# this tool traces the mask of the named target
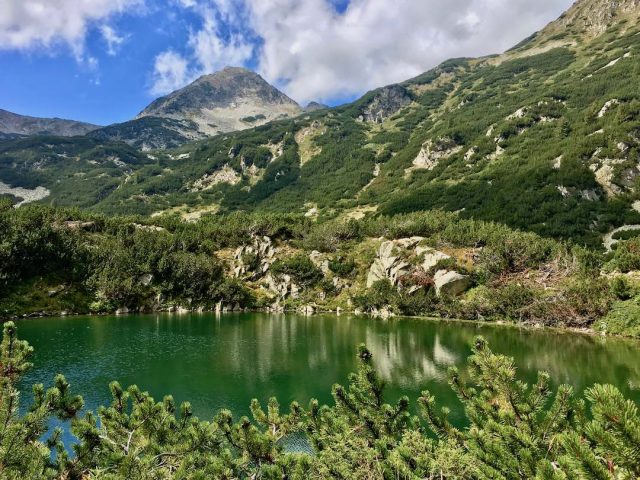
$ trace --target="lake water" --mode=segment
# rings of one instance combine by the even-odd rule
[[[312,397],[329,403],[332,383],[346,383],[348,373],[356,369],[356,344],[366,343],[373,353],[378,372],[389,385],[388,398],[394,400],[406,393],[413,403],[422,390],[429,389],[441,403],[452,407],[454,422],[461,419],[460,406],[447,383],[447,369],[454,365],[463,366],[475,336],[483,334],[495,351],[515,357],[520,377],[532,383],[538,370],[548,370],[555,383],[569,383],[580,391],[595,383],[612,383],[640,404],[640,342],[547,331],[536,331],[471,323],[405,319],[379,320],[365,317],[324,315],[311,316],[244,313],[217,315],[211,314],[79,317],[31,319],[18,322],[20,336],[35,347],[34,366],[23,382],[25,388],[36,382],[50,385],[56,373],[63,373],[71,383],[73,391],[83,395],[87,407],[93,409],[110,401],[108,383],[115,379],[123,385],[136,384],[159,400],[169,393],[178,401],[190,400],[198,417],[209,419],[221,408],[229,408],[236,414],[248,414],[251,398],[257,398],[264,402],[275,395],[283,406],[295,399],[305,406]]]

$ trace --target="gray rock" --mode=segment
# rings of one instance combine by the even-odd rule
[[[369,103],[363,109],[360,119],[369,122],[381,123],[387,118],[395,114],[401,109],[411,103],[411,97],[406,88],[400,85],[391,85],[377,90]]]
[[[467,276],[454,271],[440,270],[435,274],[434,280],[437,296],[456,296],[465,292],[471,285],[471,279]]]
[[[424,270],[427,271],[436,266],[439,262],[443,260],[447,260],[451,258],[450,256],[444,253],[429,247],[420,247],[420,246],[416,248],[416,254],[419,256],[424,255],[422,264],[421,265]]]
[[[408,272],[409,264],[399,257],[393,255],[395,246],[394,241],[385,241],[380,245],[377,257],[370,268],[367,280],[367,288],[369,288],[376,282],[382,280],[389,280],[393,286],[397,285],[399,278]]]

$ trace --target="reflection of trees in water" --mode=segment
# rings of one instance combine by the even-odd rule
[[[65,373],[93,406],[107,393],[106,384],[115,377],[125,384],[135,383],[159,396],[170,393],[199,405],[202,410],[214,400],[217,405],[246,407],[250,398],[278,395],[283,404],[295,398],[306,402],[311,395],[327,399],[334,382],[345,383],[347,374],[356,368],[355,352],[357,344],[365,342],[375,355],[375,361],[382,378],[392,387],[414,395],[424,388],[438,391],[438,399],[451,392],[445,380],[450,365],[463,365],[474,337],[479,334],[486,337],[495,351],[514,357],[522,377],[531,382],[538,370],[547,370],[556,382],[570,383],[580,389],[597,382],[614,383],[634,399],[640,400],[640,391],[631,392],[631,387],[640,385],[640,344],[623,340],[467,323],[408,319],[379,320],[361,317],[322,315],[308,317],[295,315],[233,314],[219,316],[201,315],[75,319],[51,319],[23,323],[23,330],[36,346],[36,368],[29,377],[29,382],[48,382],[58,372]]]
[[[230,322],[225,319],[217,332],[228,347],[228,357],[220,359],[230,371],[238,373],[248,381],[264,381],[276,372],[294,375],[337,375],[332,381],[343,381],[344,376],[355,364],[353,357],[357,343],[365,342],[374,354],[377,368],[382,378],[389,383],[405,388],[414,388],[429,381],[445,382],[448,368],[453,365],[463,365],[469,353],[469,347],[475,336],[480,334],[486,337],[495,351],[514,357],[523,377],[532,382],[538,370],[548,371],[556,383],[572,383],[579,389],[596,382],[614,382],[622,388],[640,384],[640,353],[637,343],[576,334],[568,334],[457,322],[437,322],[408,319],[380,320],[347,316],[323,316],[269,315],[264,314],[247,321]]]

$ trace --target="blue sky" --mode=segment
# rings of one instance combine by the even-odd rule
[[[371,0],[1,0],[0,5],[0,108],[27,115],[70,118],[101,124],[130,120],[156,97],[226,65],[242,65],[255,70],[302,104],[314,100],[335,104],[350,100],[370,89],[412,77],[451,57],[481,55],[503,51],[550,21],[571,5],[569,0]]]

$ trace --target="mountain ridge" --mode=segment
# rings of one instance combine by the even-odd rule
[[[47,118],[22,115],[2,109],[0,109],[0,133],[10,135],[46,135],[73,136],[82,135],[102,127],[80,121],[57,118]]]

